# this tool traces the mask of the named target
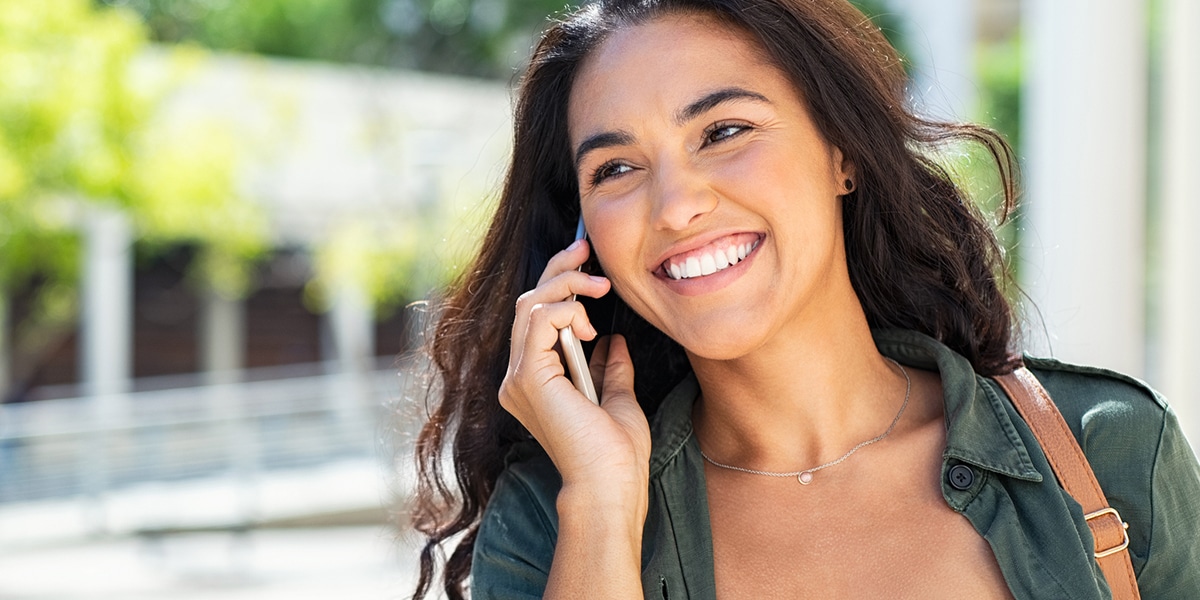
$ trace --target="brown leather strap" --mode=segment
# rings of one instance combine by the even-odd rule
[[[1081,448],[1046,390],[1028,369],[1021,367],[1012,373],[994,377],[1005,391],[1038,440],[1060,484],[1082,507],[1093,536],[1097,561],[1111,589],[1114,600],[1138,600],[1140,597],[1128,550],[1127,526],[1116,511],[1110,507]]]

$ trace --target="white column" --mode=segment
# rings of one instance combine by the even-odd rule
[[[332,320],[335,357],[340,369],[344,371],[364,371],[369,369],[369,363],[374,354],[374,328],[373,313],[367,293],[359,285],[346,281],[335,290],[330,316]]]
[[[373,444],[372,433],[368,426],[369,381],[367,377],[374,357],[374,321],[373,312],[368,295],[362,286],[348,277],[336,289],[329,315],[337,377],[336,391],[333,395],[333,409],[344,441],[352,445],[360,443],[368,448]]]
[[[85,210],[82,231],[84,239],[82,262],[84,266],[82,286],[81,368],[83,392],[90,397],[93,429],[85,455],[81,457],[85,489],[90,499],[86,516],[93,533],[104,533],[107,529],[107,514],[104,495],[108,491],[110,464],[108,450],[117,430],[128,418],[129,400],[127,395],[132,373],[133,279],[132,228],[127,216],[115,209],[92,206]]]
[[[227,383],[236,379],[238,371],[245,367],[245,305],[241,299],[229,298],[214,290],[208,288],[200,298],[201,306],[200,318],[198,323],[200,367],[208,383]]]
[[[1162,5],[1162,32],[1161,168],[1157,173],[1161,183],[1162,247],[1160,342],[1155,383],[1171,402],[1193,444],[1200,443],[1200,387],[1195,382],[1196,368],[1200,363],[1200,256],[1200,151],[1200,57],[1200,4],[1194,0],[1165,0]]]
[[[1023,118],[1026,165],[1026,216],[1021,233],[1022,284],[1037,306],[1025,306],[1027,339],[1034,353],[1052,353],[1065,361],[1094,364],[1141,376],[1144,370],[1144,300],[1147,53],[1145,2],[1096,2],[1092,0],[1025,1],[1024,27],[1028,42]]]
[[[977,107],[977,81],[974,62],[976,33],[974,0],[892,0],[891,7],[904,15],[904,40],[913,64],[911,90],[922,114],[939,119],[952,120],[966,120]]]
[[[83,300],[81,342],[81,378],[85,393],[92,396],[118,394],[127,391],[132,372],[133,282],[132,229],[127,216],[117,210],[94,207],[87,210],[83,227],[84,242]]]
[[[239,527],[253,524],[259,517],[259,496],[258,481],[261,468],[261,457],[258,424],[248,403],[254,401],[252,395],[245,393],[240,381],[245,362],[245,303],[240,299],[227,297],[210,287],[202,293],[198,331],[200,365],[207,388],[209,411],[214,420],[217,437],[223,441],[234,485],[232,502],[235,506]]]

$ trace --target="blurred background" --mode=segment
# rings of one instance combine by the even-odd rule
[[[401,526],[412,485],[411,442],[422,412],[421,302],[469,261],[500,184],[510,141],[511,88],[545,19],[566,9],[558,0],[0,0],[0,598],[406,598],[415,579],[415,538]],[[932,117],[983,121],[1002,131],[1018,151],[1024,171],[1023,207],[1001,232],[1021,288],[1026,343],[1035,353],[1117,369],[1147,380],[1169,396],[1191,439],[1200,441],[1200,387],[1191,384],[1200,361],[1200,123],[1200,4],[1190,0],[862,0],[858,3],[907,57],[913,103]],[[972,149],[951,148],[944,155],[989,211],[995,204],[995,182]]]

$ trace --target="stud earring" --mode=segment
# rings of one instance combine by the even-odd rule
[[[854,183],[852,179],[848,178],[844,182],[845,193],[848,194],[854,192],[856,188]]]

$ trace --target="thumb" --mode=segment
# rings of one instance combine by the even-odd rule
[[[625,339],[621,334],[614,334],[609,339],[603,374],[602,396],[601,401],[602,405],[606,405],[612,402],[631,402],[636,405],[636,398],[634,392],[634,371],[632,362]]]
[[[648,465],[651,442],[647,417],[637,401],[634,390],[634,369],[625,339],[619,335],[613,335],[607,353],[603,377],[604,390],[601,396],[601,408],[610,414],[615,422],[620,424],[633,443],[636,452],[643,465]]]

